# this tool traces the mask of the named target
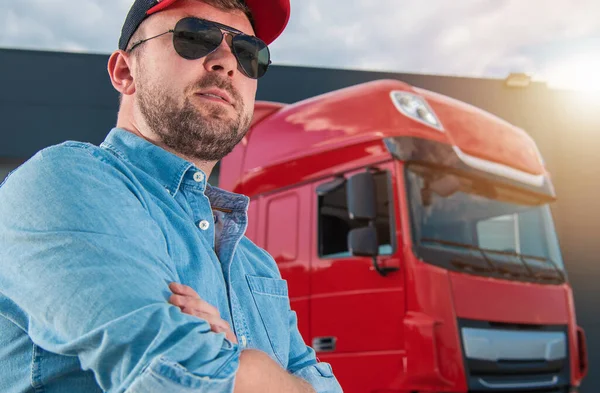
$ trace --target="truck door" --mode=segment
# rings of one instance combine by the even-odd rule
[[[335,373],[346,393],[363,393],[397,386],[403,369],[403,319],[405,311],[404,277],[399,213],[398,206],[399,186],[393,163],[377,166],[374,175],[377,205],[375,225],[379,242],[379,255],[376,262],[381,266],[400,266],[399,270],[383,276],[376,271],[372,257],[359,257],[351,255],[348,245],[349,230],[366,225],[350,218],[348,213],[346,181],[355,172],[329,178],[314,185],[312,192],[314,219],[312,227],[314,237],[311,260],[310,342],[321,360],[331,363]]]
[[[287,280],[291,308],[297,313],[299,329],[306,343],[310,345],[309,338],[309,277],[311,229],[312,184],[305,184],[297,187],[262,196],[252,201],[249,210],[249,218],[248,237],[261,247],[265,248],[276,261],[283,279]]]

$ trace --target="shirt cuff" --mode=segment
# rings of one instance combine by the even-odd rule
[[[303,368],[293,373],[294,375],[303,379],[309,383],[317,393],[344,393],[340,385],[334,375],[331,366],[327,363],[320,362]]]
[[[232,393],[234,389],[234,385],[236,373],[239,366],[239,358],[236,356],[231,359],[219,372],[217,377],[199,376],[191,373],[185,368],[179,364],[164,357],[155,358],[142,373],[133,383],[125,393],[209,393]]]

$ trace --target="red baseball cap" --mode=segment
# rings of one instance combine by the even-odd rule
[[[240,0],[240,2],[245,3],[250,10],[254,21],[254,27],[256,36],[262,40],[268,45],[272,43],[284,30],[289,20],[290,14],[290,0]],[[128,44],[131,38],[141,23],[149,16],[165,9],[178,0],[135,0],[128,14],[124,24],[119,42],[119,49],[126,50]]]

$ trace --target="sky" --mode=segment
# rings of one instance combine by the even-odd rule
[[[292,15],[286,31],[271,47],[273,64],[479,77],[504,78],[511,72],[523,72],[556,88],[600,91],[600,0],[291,0]],[[116,48],[122,23],[133,0],[0,0],[0,47],[60,51],[109,54]]]

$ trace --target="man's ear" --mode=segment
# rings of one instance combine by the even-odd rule
[[[135,85],[131,68],[131,58],[129,54],[121,50],[117,50],[111,55],[108,62],[108,71],[113,87],[123,95],[132,95],[135,91]]]

